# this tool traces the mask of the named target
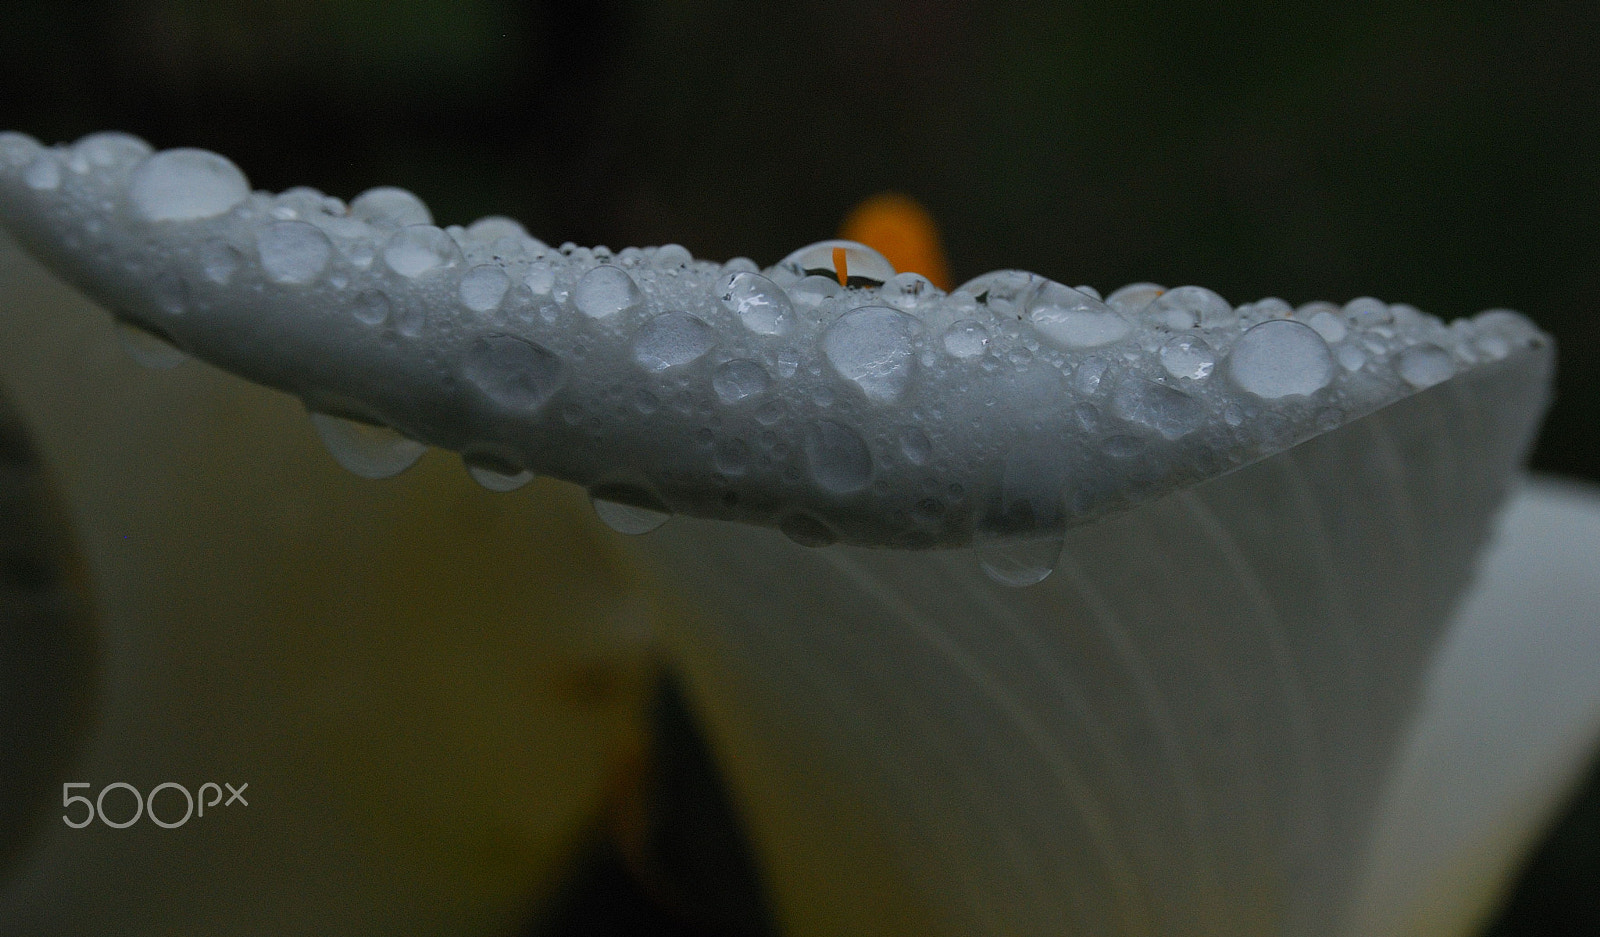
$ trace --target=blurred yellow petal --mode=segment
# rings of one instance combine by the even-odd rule
[[[930,213],[916,200],[900,193],[885,193],[868,198],[853,209],[841,226],[839,238],[867,244],[883,255],[897,271],[918,273],[926,277],[937,287],[948,291],[954,286],[936,224]]]

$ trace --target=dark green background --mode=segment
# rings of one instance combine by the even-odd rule
[[[0,124],[54,142],[106,127],[133,131],[161,146],[200,145],[232,156],[261,188],[311,184],[344,198],[377,183],[405,185],[425,197],[442,223],[509,213],[549,243],[683,243],[698,256],[750,255],[764,264],[831,233],[852,203],[888,188],[922,199],[940,220],[958,280],[998,267],[1020,267],[1105,290],[1136,280],[1209,285],[1236,303],[1276,294],[1295,303],[1372,294],[1451,318],[1496,305],[1521,309],[1557,336],[1561,366],[1557,403],[1534,460],[1537,467],[1600,481],[1600,328],[1594,308],[1600,284],[1600,3],[1356,1],[1325,10],[1257,0],[1224,3],[739,2],[724,0],[666,3],[445,0],[222,2],[218,0],[7,0],[0,8]],[[1600,934],[1600,791],[1590,783],[1495,934]]]

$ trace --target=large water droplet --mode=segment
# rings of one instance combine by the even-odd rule
[[[1104,300],[1107,305],[1127,317],[1133,317],[1166,291],[1164,286],[1147,282],[1138,282],[1126,285],[1114,291]]]
[[[1380,300],[1373,297],[1359,297],[1344,304],[1343,311],[1346,317],[1353,325],[1364,328],[1388,324],[1393,321],[1393,315],[1389,306]]]
[[[387,228],[399,228],[414,225],[432,225],[433,219],[429,210],[422,200],[407,190],[395,187],[384,186],[370,189],[360,194],[350,203],[348,211],[351,216],[365,221],[375,226]]]
[[[668,244],[657,248],[651,258],[651,262],[656,266],[667,268],[688,266],[693,260],[692,255],[688,249],[678,244]]]
[[[221,155],[198,149],[174,149],[158,153],[142,162],[132,175],[130,197],[135,210],[146,222],[189,221],[213,217],[226,212],[245,200],[250,193],[248,180],[238,167]]]
[[[809,275],[827,276],[842,285],[854,287],[867,286],[879,286],[895,276],[896,271],[884,256],[867,245],[847,240],[827,240],[805,246],[793,252],[778,263],[775,268],[794,281]]]
[[[1348,336],[1348,329],[1343,318],[1329,310],[1321,310],[1313,313],[1307,322],[1325,341],[1331,344],[1341,342]]]
[[[957,291],[971,295],[997,315],[1004,316],[1020,314],[1024,303],[1045,279],[1035,274],[1020,270],[1002,269],[979,275],[961,286]]]
[[[643,305],[645,297],[628,273],[617,266],[603,264],[588,271],[578,282],[574,291],[573,300],[578,310],[589,317],[599,319],[636,309]]]
[[[710,326],[698,318],[679,312],[670,312],[656,316],[641,327],[634,341],[633,352],[635,361],[647,370],[657,372],[690,363],[705,354],[715,343],[715,335]]]
[[[1424,343],[1404,349],[1398,356],[1397,368],[1402,378],[1414,387],[1421,389],[1435,385],[1451,377],[1454,373],[1454,366],[1448,352],[1436,345]]]
[[[1210,345],[1200,338],[1191,336],[1179,336],[1171,339],[1162,346],[1158,355],[1165,371],[1174,378],[1192,381],[1204,380],[1212,374],[1215,363],[1215,355]]]
[[[1112,409],[1115,415],[1125,420],[1150,428],[1168,440],[1175,440],[1199,428],[1205,421],[1205,409],[1201,403],[1186,393],[1170,387],[1140,378],[1129,378],[1119,384],[1113,394]]]
[[[560,357],[539,345],[508,335],[488,335],[475,340],[468,352],[463,367],[464,377],[488,398],[500,406],[515,410],[533,411],[543,406],[561,386],[565,376],[563,363]]]
[[[1228,359],[1228,377],[1240,389],[1267,399],[1315,393],[1328,385],[1334,376],[1334,363],[1327,344],[1319,334],[1308,325],[1288,319],[1274,319],[1259,324],[1246,331],[1234,345]]]
[[[824,333],[822,343],[824,352],[830,364],[841,376],[857,385],[870,400],[876,403],[891,402],[900,396],[913,377],[915,366],[911,337],[920,322],[903,312],[886,306],[867,306],[852,310],[833,322]]]
[[[826,491],[841,494],[858,491],[866,487],[872,475],[872,458],[866,445],[854,431],[839,423],[825,420],[811,425],[805,433],[804,448],[812,478]]]
[[[977,321],[968,319],[953,323],[944,334],[942,340],[945,351],[956,358],[972,358],[982,355],[988,348],[990,336],[987,328]]]
[[[713,376],[713,389],[724,404],[732,404],[744,399],[758,395],[766,391],[770,385],[770,379],[766,371],[759,363],[746,359],[735,359],[718,366]]]
[[[303,221],[280,221],[261,229],[257,235],[257,244],[262,265],[269,279],[281,284],[300,285],[311,283],[324,271],[332,254],[332,246],[326,235],[314,225]]]
[[[311,421],[324,446],[340,465],[358,476],[374,479],[389,478],[413,466],[426,450],[426,446],[389,428],[313,412]]]
[[[356,319],[366,325],[375,326],[383,324],[391,313],[391,302],[381,290],[369,289],[357,295],[352,304],[351,310]]]
[[[736,314],[747,329],[761,335],[784,335],[790,330],[794,316],[792,303],[781,287],[772,281],[756,273],[739,271],[724,276],[720,282],[718,297],[723,307]]]
[[[188,354],[161,337],[122,319],[116,319],[115,324],[116,335],[119,344],[132,360],[142,366],[157,370],[169,370],[189,359]]]
[[[462,259],[459,247],[453,238],[440,228],[424,224],[417,224],[401,228],[392,235],[383,248],[383,256],[386,264],[396,273],[408,278],[416,278],[437,270],[455,265]]]
[[[1142,314],[1146,320],[1156,325],[1173,330],[1181,330],[1197,327],[1214,328],[1232,324],[1237,320],[1232,306],[1217,293],[1200,286],[1182,286],[1162,293],[1145,306]]]
[[[671,517],[670,511],[653,495],[645,490],[629,486],[605,485],[590,489],[591,504],[597,516],[611,529],[626,535],[641,535],[657,529]]]
[[[488,313],[499,307],[510,285],[510,280],[503,268],[497,265],[487,264],[474,267],[463,276],[458,292],[462,302],[468,309],[481,313]]]
[[[142,139],[126,133],[112,131],[93,133],[81,138],[72,145],[73,156],[82,160],[87,166],[101,169],[134,164],[152,154],[152,147]]]
[[[975,550],[981,569],[988,578],[1001,585],[1017,588],[1034,585],[1044,580],[1055,570],[1064,546],[1064,536],[1056,535],[1038,539],[1016,540],[997,540],[976,544]]]
[[[1055,282],[1046,282],[1027,303],[1028,315],[1035,329],[1047,340],[1059,347],[1070,349],[1093,348],[1115,343],[1128,335],[1132,327],[1124,317],[1106,304],[1087,294]]]

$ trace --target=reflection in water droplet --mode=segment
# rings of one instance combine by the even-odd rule
[[[641,535],[657,529],[670,519],[671,514],[659,500],[641,489],[625,486],[598,486],[590,492],[591,505],[599,519],[613,530],[626,535]],[[613,500],[623,497],[627,500]]]
[[[142,366],[157,370],[167,370],[175,367],[189,358],[188,354],[166,340],[125,320],[117,319],[114,324],[118,343],[134,362]]]
[[[408,438],[390,428],[312,412],[311,421],[324,446],[341,466],[359,476],[374,479],[388,478],[401,473],[415,464],[427,448],[424,444]]]
[[[777,264],[775,269],[784,273],[787,278],[796,281],[808,275],[819,275],[831,278],[836,283],[848,286],[880,286],[895,276],[896,271],[884,256],[869,246],[857,242],[837,239],[818,242],[794,251]]]
[[[784,335],[791,329],[793,318],[793,306],[785,292],[774,282],[756,273],[738,271],[727,275],[721,280],[717,296],[722,306],[737,315],[746,328],[755,333],[765,335]]]
[[[1011,587],[1024,587],[1034,585],[1048,577],[1056,569],[1064,544],[1064,536],[1058,535],[1038,539],[1015,541],[994,541],[976,546],[975,553],[986,576],[996,583]]]
[[[579,280],[574,291],[573,300],[579,311],[592,318],[600,319],[638,308],[645,302],[643,294],[627,272],[618,267],[610,265],[601,265],[592,269]]]

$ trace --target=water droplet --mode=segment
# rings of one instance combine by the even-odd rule
[[[945,351],[956,358],[972,358],[982,355],[988,348],[990,337],[988,329],[980,323],[974,320],[967,319],[953,323],[945,333],[942,340]]]
[[[12,131],[0,132],[0,169],[11,170],[27,165],[36,157],[42,148],[37,140],[25,134]]]
[[[1092,396],[1099,391],[1102,383],[1110,364],[1107,360],[1098,356],[1091,356],[1079,364],[1074,371],[1073,378],[1073,387],[1079,393],[1085,396]]]
[[[746,443],[739,439],[724,438],[716,442],[713,453],[713,461],[717,470],[726,475],[734,476],[744,474],[749,462],[749,449]]]
[[[746,359],[735,359],[718,366],[713,376],[713,389],[724,404],[732,404],[744,399],[758,395],[766,391],[770,385],[770,379],[766,371],[759,363]]]
[[[907,272],[897,274],[886,282],[881,290],[881,294],[887,302],[896,307],[908,311],[915,308],[920,304],[940,298],[945,294],[926,277],[917,273]]]
[[[560,357],[539,345],[508,335],[489,335],[474,340],[463,365],[463,373],[467,380],[495,404],[513,410],[532,411],[541,408],[561,386],[565,379],[564,366]]]
[[[60,184],[62,176],[60,164],[54,154],[47,152],[37,157],[23,173],[23,181],[30,188],[37,191],[48,191],[56,189]]]
[[[550,294],[555,284],[555,271],[550,263],[543,261],[537,261],[531,265],[524,279],[524,283],[535,297],[542,297]]]
[[[607,485],[591,489],[590,496],[593,509],[602,522],[615,531],[628,535],[640,535],[651,532],[664,524],[671,516],[667,508],[655,497],[647,491],[629,486]]]
[[[1198,381],[1209,377],[1215,365],[1215,356],[1210,346],[1202,338],[1187,336],[1178,336],[1165,343],[1159,351],[1159,358],[1166,372],[1172,377],[1183,380]]]
[[[879,286],[895,276],[896,271],[884,256],[867,245],[847,240],[826,240],[803,247],[793,252],[778,263],[775,268],[797,280],[808,275],[827,276],[839,284],[852,287],[867,286]]]
[[[114,324],[118,343],[133,361],[144,367],[157,370],[169,370],[189,359],[188,354],[158,335],[125,320],[117,319]]]
[[[382,252],[386,264],[396,273],[407,278],[416,278],[437,270],[455,265],[463,258],[456,241],[440,228],[424,224],[413,224],[399,229],[387,241]]]
[[[1167,290],[1162,285],[1145,282],[1139,282],[1122,286],[1105,299],[1106,304],[1123,315],[1129,317],[1136,315]]]
[[[369,289],[357,295],[352,304],[352,313],[358,321],[370,326],[378,326],[385,322],[391,313],[391,304],[389,299],[381,290]]]
[[[719,282],[718,297],[722,306],[737,315],[745,327],[755,333],[765,335],[783,335],[789,333],[793,319],[793,305],[783,289],[767,278],[753,272],[739,271],[724,276]]]
[[[1232,306],[1217,293],[1200,286],[1182,286],[1162,293],[1150,302],[1142,312],[1143,317],[1153,324],[1173,330],[1180,330],[1198,327],[1210,329],[1234,324],[1237,318]]]
[[[1325,309],[1312,314],[1307,323],[1328,343],[1335,344],[1344,340],[1349,333],[1344,320],[1336,314]]]
[[[1041,283],[1045,282],[1044,278],[1025,271],[1005,269],[985,273],[963,284],[958,291],[972,295],[977,301],[986,305],[997,315],[1005,316],[1020,314],[1023,303]]]
[[[814,310],[827,300],[843,294],[845,288],[832,278],[819,275],[810,275],[800,279],[788,288],[788,294],[797,307],[809,310]]]
[[[1130,333],[1132,326],[1123,316],[1106,304],[1083,293],[1055,282],[1045,282],[1027,303],[1028,317],[1040,335],[1053,344],[1066,349],[1096,348],[1120,341]]]
[[[915,368],[911,336],[919,326],[918,319],[886,306],[866,306],[852,310],[833,322],[823,335],[822,343],[825,356],[837,373],[860,388],[868,399],[876,403],[891,402],[900,396],[912,379]]]
[[[1327,344],[1316,331],[1304,323],[1287,319],[1274,319],[1252,327],[1239,338],[1229,355],[1228,368],[1230,380],[1241,389],[1266,399],[1312,394],[1327,386],[1333,378],[1333,361]]]
[[[579,311],[592,318],[600,319],[639,308],[644,304],[645,297],[627,272],[613,265],[600,265],[590,270],[578,281],[574,293],[574,302]]]
[[[1205,422],[1205,409],[1199,401],[1180,390],[1140,378],[1129,378],[1119,383],[1112,397],[1112,412],[1120,418],[1153,429],[1165,439],[1175,440],[1199,428]]]
[[[524,486],[536,478],[535,473],[504,462],[499,459],[478,454],[462,456],[468,475],[482,487],[493,492],[511,492]]]
[[[836,543],[837,537],[831,529],[822,522],[806,514],[795,513],[786,516],[780,520],[779,530],[792,541],[806,548],[821,548]]]
[[[312,282],[325,270],[332,253],[332,245],[324,233],[314,225],[304,221],[278,221],[257,232],[257,245],[263,268],[268,278],[275,282],[290,285],[304,285]]]
[[[158,275],[152,285],[152,296],[160,310],[167,314],[175,316],[186,314],[189,306],[189,285],[183,277],[171,272],[165,272]]]
[[[926,433],[916,428],[910,428],[902,433],[900,441],[902,454],[911,464],[920,465],[926,464],[932,454],[932,443]]]
[[[976,545],[975,551],[982,570],[989,579],[1001,585],[1018,588],[1034,585],[1046,579],[1056,568],[1064,546],[1064,536],[1054,536],[1020,541],[996,541]]]
[[[190,221],[214,217],[228,211],[249,197],[250,191],[247,178],[232,162],[217,154],[197,149],[173,149],[158,153],[142,162],[133,173],[130,190],[133,207],[140,217],[149,222]]]
[[[401,228],[414,225],[432,225],[433,219],[429,210],[422,200],[407,190],[395,187],[384,186],[367,190],[351,201],[348,211],[351,216],[382,228]]]
[[[712,348],[715,342],[715,334],[711,327],[699,318],[680,312],[669,312],[654,317],[640,328],[634,341],[633,352],[635,361],[648,371],[659,372],[695,361]]]
[[[1436,345],[1424,343],[1407,348],[1400,352],[1397,362],[1397,370],[1406,382],[1419,389],[1430,387],[1451,377],[1454,373],[1454,367],[1448,352]]]
[[[1339,348],[1337,355],[1337,359],[1341,367],[1348,371],[1358,371],[1365,365],[1367,358],[1366,354],[1360,349],[1350,345],[1346,345]]]
[[[209,281],[219,285],[226,285],[237,270],[242,260],[240,253],[224,241],[213,239],[208,241],[200,248],[199,257],[202,273]]]
[[[427,448],[424,444],[408,438],[390,428],[319,413],[311,412],[311,421],[324,446],[339,464],[349,471],[364,478],[377,479],[392,477],[413,466]]]
[[[1353,324],[1360,327],[1369,327],[1390,324],[1393,320],[1393,315],[1389,307],[1380,300],[1372,297],[1358,297],[1345,304],[1343,311],[1347,319]]]
[[[838,494],[850,493],[866,488],[872,473],[872,459],[867,446],[854,431],[837,422],[824,420],[813,424],[805,432],[804,449],[812,477],[823,490]]]
[[[723,276],[744,272],[749,273],[759,273],[760,267],[753,259],[742,256],[731,258],[722,265],[718,273]]]
[[[694,261],[692,255],[684,246],[677,244],[668,244],[657,248],[651,259],[654,265],[660,267],[685,267]]]
[[[488,313],[499,307],[510,285],[509,279],[503,268],[497,265],[479,265],[471,269],[463,276],[459,288],[459,299],[468,309],[481,313]]]

